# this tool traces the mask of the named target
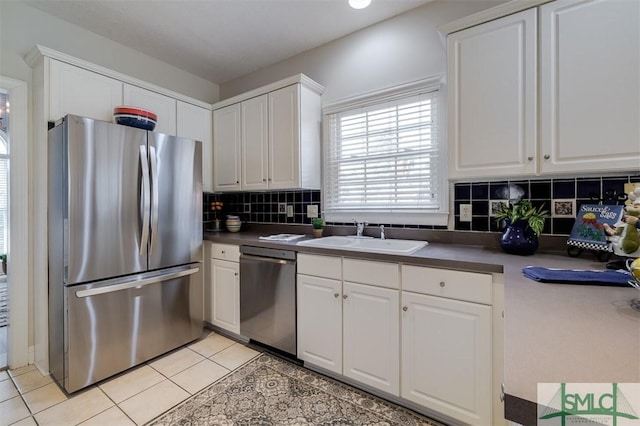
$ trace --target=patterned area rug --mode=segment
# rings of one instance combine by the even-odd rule
[[[437,425],[441,424],[398,406],[351,387],[267,354],[262,354],[239,369],[221,379],[206,389],[149,423],[154,426],[167,425],[372,425]]]

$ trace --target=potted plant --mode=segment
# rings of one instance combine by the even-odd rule
[[[314,237],[318,238],[322,236],[323,232],[324,223],[324,219],[317,217],[319,218],[313,218],[311,222],[313,227],[313,233]]]
[[[220,213],[223,207],[223,203],[220,201],[213,201],[215,202],[211,202],[211,210],[213,211],[214,215],[214,220],[213,227],[212,231],[217,231],[215,232],[221,231],[221,222],[218,216],[219,216]]]
[[[2,263],[2,270],[6,276],[7,272],[7,254],[0,254],[0,260]]]
[[[505,222],[505,229],[500,242],[502,249],[506,252],[511,254],[526,255],[531,255],[537,250],[539,242],[538,238],[544,227],[545,218],[549,211],[543,210],[543,206],[533,207],[529,200],[523,200],[514,204],[502,204],[496,213],[496,220]]]

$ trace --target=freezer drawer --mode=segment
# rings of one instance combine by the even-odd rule
[[[68,392],[72,392],[155,357],[200,337],[203,332],[203,282],[202,265],[198,263],[117,280],[109,280],[108,284],[92,284],[67,287],[64,291],[67,313],[65,317],[65,329],[64,378],[54,376]]]

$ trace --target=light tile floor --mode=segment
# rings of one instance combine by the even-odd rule
[[[211,331],[206,337],[192,344],[178,349],[164,356],[143,364],[105,381],[69,396],[65,394],[49,376],[44,376],[32,365],[14,370],[0,372],[0,426],[11,425],[100,425],[109,426],[142,425],[170,409],[258,355],[257,351]]]

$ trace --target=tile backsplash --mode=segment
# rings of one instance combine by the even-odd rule
[[[308,205],[317,205],[320,212],[321,198],[321,190],[297,190],[295,191],[255,192],[221,193],[205,193],[203,199],[203,222],[212,222],[216,217],[216,213],[211,210],[211,203],[220,200],[223,204],[222,210],[217,214],[220,219],[225,219],[227,215],[238,215],[243,222],[262,223],[295,224],[307,224],[311,222],[306,215]],[[292,207],[292,216],[287,215],[287,205]],[[285,206],[282,212],[280,206]]]
[[[603,177],[518,180],[509,180],[494,182],[462,182],[454,184],[454,226],[456,230],[487,231],[501,231],[498,223],[492,215],[490,209],[491,205],[500,201],[525,199],[529,199],[536,208],[541,205],[550,212],[550,217],[546,221],[543,234],[562,235],[569,235],[575,219],[575,212],[585,203],[623,204],[626,198],[624,183],[640,182],[640,173]],[[460,217],[460,204],[472,204],[472,222],[461,222]],[[558,207],[552,213],[554,200],[557,207],[559,203],[571,206],[576,205],[568,215]]]
[[[583,203],[594,203],[623,204],[625,198],[624,183],[640,183],[640,173],[604,177],[537,179],[528,180],[524,179],[478,182],[459,182],[454,184],[453,196],[454,212],[454,230],[490,232],[500,232],[499,224],[491,214],[491,205],[511,199],[529,199],[535,207],[543,205],[545,210],[552,211],[552,202],[558,200],[573,207],[573,216],[558,214],[558,210],[546,220],[543,234],[560,235],[568,235],[573,225],[575,213]],[[294,190],[292,191],[217,193],[205,193],[203,199],[203,220],[206,224],[216,219],[216,212],[211,211],[211,202],[220,201],[224,204],[217,216],[224,220],[227,215],[238,215],[243,222],[267,224],[309,224],[311,220],[307,216],[307,206],[316,205],[321,212],[321,190]],[[460,217],[460,204],[472,204],[472,222],[461,222]],[[444,226],[402,225],[383,224],[388,228],[448,229]],[[353,225],[350,223],[327,223],[331,225]],[[286,210],[292,210],[292,215],[288,215]],[[369,224],[374,227],[380,224]]]
[[[243,222],[255,223],[286,224],[311,224],[311,219],[307,217],[307,206],[312,205],[318,206],[318,211],[321,212],[321,190],[294,190],[292,191],[257,192],[220,193],[204,193],[203,202],[203,220],[206,226],[208,222],[212,222],[216,217],[216,213],[211,210],[211,204],[216,201],[221,201],[223,205],[222,209],[217,215],[221,219],[225,219],[227,215],[238,215]],[[405,225],[387,224],[382,224],[389,228],[436,229],[446,229],[446,226]],[[346,223],[327,222],[328,225],[354,225],[350,222]],[[293,216],[288,216],[287,209],[290,205],[293,211]],[[371,223],[370,226],[374,227],[380,225]]]

